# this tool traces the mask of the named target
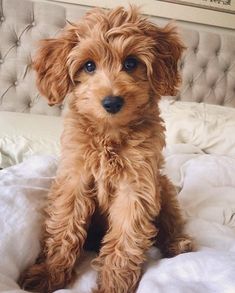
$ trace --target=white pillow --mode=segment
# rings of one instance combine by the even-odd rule
[[[4,112],[0,112],[0,168],[5,168],[20,162],[32,155],[58,155],[60,151],[60,137],[62,130],[62,117],[39,115],[22,113],[10,112]]]
[[[214,105],[202,103],[188,102],[176,102],[163,99],[160,104],[160,108],[162,113],[162,118],[164,119],[166,128],[166,143],[169,145],[181,143],[185,143],[193,145],[199,148],[206,153],[210,153],[222,155],[222,154],[235,156],[235,109],[223,106]]]

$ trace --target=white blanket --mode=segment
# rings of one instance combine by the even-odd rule
[[[180,255],[170,259],[160,259],[160,255],[157,249],[151,249],[149,253],[149,259],[144,268],[144,274],[140,283],[137,293],[227,293],[235,293],[235,162],[235,158],[216,155],[206,155],[194,147],[183,145],[179,145],[167,150],[166,155],[166,170],[180,191],[179,199],[188,221],[186,229],[196,240],[199,251]],[[0,292],[6,292],[17,293],[22,292],[16,282],[20,273],[24,268],[35,260],[39,250],[39,237],[42,219],[41,211],[45,201],[51,182],[55,175],[57,164],[57,158],[45,156],[46,157],[34,157],[16,166],[0,171]],[[95,255],[89,254],[82,258],[77,269],[78,274],[76,282],[71,289],[59,290],[60,293],[89,293],[95,285],[96,274],[90,266],[90,260]]]

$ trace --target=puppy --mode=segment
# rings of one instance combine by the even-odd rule
[[[96,246],[96,236],[102,241],[99,253],[93,264],[98,272],[97,288],[92,292],[101,293],[131,293],[136,291],[141,274],[142,265],[145,260],[146,251],[154,244],[158,246],[166,256],[173,256],[183,252],[191,251],[193,246],[190,238],[183,233],[183,222],[176,196],[175,190],[168,178],[161,173],[164,163],[162,152],[164,145],[164,127],[159,116],[158,101],[162,95],[173,95],[180,81],[177,64],[184,48],[174,28],[170,26],[159,28],[140,15],[137,8],[131,6],[128,11],[121,7],[109,11],[98,9],[90,10],[78,24],[70,24],[58,38],[43,40],[33,65],[37,75],[37,84],[41,93],[48,98],[50,105],[61,103],[66,95],[70,93],[68,101],[69,107],[64,123],[64,131],[62,137],[62,154],[56,178],[50,191],[42,244],[42,251],[35,264],[26,270],[19,281],[24,289],[46,293],[65,287],[72,279],[75,263],[85,245],[86,239],[90,240],[90,246]]]

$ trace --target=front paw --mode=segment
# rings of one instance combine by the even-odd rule
[[[103,266],[99,272],[98,271],[97,288],[93,289],[92,293],[132,293],[136,292],[136,289],[140,278],[140,274],[141,272],[140,268],[135,267],[131,267],[121,268],[120,267],[114,268],[107,266]]]
[[[20,277],[18,282],[21,288],[32,292],[48,293],[53,292],[50,290],[50,286],[48,281],[48,277],[46,264],[42,263],[44,264],[36,264],[30,267],[23,272]]]
[[[21,288],[27,290],[31,292],[50,293],[54,292],[55,290],[64,288],[68,280],[66,279],[66,275],[64,271],[53,269],[51,268],[49,269],[46,263],[39,263],[41,264],[36,264],[32,266],[23,272],[19,280],[19,284]]]

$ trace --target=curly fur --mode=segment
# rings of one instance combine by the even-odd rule
[[[192,250],[192,243],[190,238],[182,232],[184,223],[179,208],[174,188],[166,176],[160,174],[164,163],[161,152],[164,146],[164,127],[159,115],[158,102],[161,95],[174,94],[180,81],[180,77],[177,68],[177,62],[184,48],[176,32],[175,28],[169,25],[163,28],[157,27],[139,14],[138,9],[132,7],[128,10],[120,7],[110,11],[94,9],[87,13],[79,23],[69,25],[58,38],[43,40],[34,62],[34,68],[37,73],[37,85],[42,94],[47,97],[50,105],[61,103],[65,96],[70,93],[68,100],[69,109],[64,122],[64,131],[62,137],[62,155],[56,179],[50,191],[41,252],[36,264],[27,269],[21,277],[20,282],[23,288],[44,293],[49,293],[67,285],[72,279],[75,263],[85,246],[95,247],[96,236],[102,239],[99,255],[92,263],[98,272],[97,288],[93,292],[106,293],[135,293],[141,274],[141,269],[147,249],[154,244],[158,245],[166,256],[170,256]],[[102,99],[109,95],[124,96],[125,104],[121,111],[113,115],[106,113],[101,104]],[[139,60],[138,67],[132,72],[123,71],[123,62],[127,56],[134,56]],[[90,59],[96,63],[97,69],[92,75],[84,71],[84,63]]]

